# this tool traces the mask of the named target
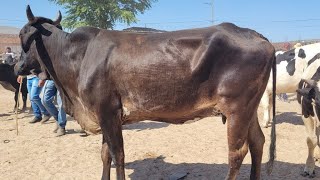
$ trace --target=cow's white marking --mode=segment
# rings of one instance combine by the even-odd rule
[[[128,110],[129,109],[124,106],[122,107],[123,111],[123,116],[129,116],[131,112]]]

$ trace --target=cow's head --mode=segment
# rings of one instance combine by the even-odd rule
[[[38,74],[42,71],[41,67],[39,63],[36,59],[37,58],[32,58],[30,57],[35,57],[38,55],[34,54],[33,55],[34,51],[29,51],[31,52],[25,53],[23,50],[22,52],[19,60],[16,64],[14,68],[14,71],[16,75],[28,75],[32,73],[37,74]]]
[[[310,104],[310,103],[314,105],[317,112],[316,112],[319,118],[320,116],[320,89],[319,91],[320,84],[317,83],[319,82],[312,80],[304,80],[303,78],[302,82],[304,82],[308,85],[306,87],[302,87],[302,88],[297,90],[297,93],[302,96],[305,103]]]
[[[47,23],[55,26],[59,28],[59,29],[63,29],[62,28],[60,24],[62,18],[60,10],[58,13],[58,16],[56,20],[52,20],[47,18],[41,17],[35,17],[32,12],[29,5],[28,4],[26,11],[28,22],[21,30],[19,35],[23,51],[27,53],[35,39],[40,38],[42,34],[43,35],[47,36],[51,34],[51,32],[45,28],[44,29],[43,24]]]
[[[57,19],[55,20],[54,21],[43,17],[35,17],[32,12],[29,5],[28,4],[26,11],[28,22],[21,30],[19,36],[21,42],[22,50],[23,48],[22,54],[18,63],[16,64],[15,69],[15,73],[18,75],[27,75],[31,73],[32,72],[36,73],[36,74],[41,72],[41,67],[39,61],[40,57],[36,45],[36,40],[40,40],[42,36],[48,36],[52,33],[48,30],[44,26],[45,23],[53,25],[61,30],[62,28],[60,24],[62,17],[60,11],[59,11]]]

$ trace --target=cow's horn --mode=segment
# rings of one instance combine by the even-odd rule
[[[60,11],[58,11],[58,14],[56,20],[54,21],[53,22],[54,25],[59,25],[62,19],[62,16]]]
[[[313,80],[310,79],[306,80],[308,79],[303,79],[301,80],[305,82],[312,87],[316,87],[317,86],[317,82]]]
[[[27,7],[26,11],[27,17],[29,22],[33,22],[35,20],[35,16],[33,14],[29,5],[27,5]]]

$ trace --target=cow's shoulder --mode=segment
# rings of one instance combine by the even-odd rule
[[[69,34],[68,35],[68,40],[71,42],[79,42],[89,40],[95,37],[101,30],[97,28],[93,27],[79,27]]]
[[[89,43],[99,34],[100,30],[100,29],[92,27],[81,27],[74,30],[74,31],[68,34],[64,41],[64,53],[72,60],[82,60],[84,56]]]

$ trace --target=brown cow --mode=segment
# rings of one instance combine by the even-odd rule
[[[192,118],[210,116],[216,108],[227,118],[229,156],[229,170],[226,179],[235,179],[249,146],[251,152],[252,160],[251,179],[260,179],[261,163],[264,141],[264,136],[260,128],[257,117],[257,108],[268,81],[271,67],[275,68],[274,48],[263,36],[252,30],[241,28],[229,23],[225,23],[212,27],[154,34],[140,34],[106,30],[90,27],[79,28],[71,33],[63,32],[59,24],[61,20],[61,13],[56,21],[41,17],[35,17],[28,6],[27,11],[28,23],[21,29],[20,36],[23,50],[28,55],[20,66],[22,72],[24,68],[30,61],[37,60],[59,87],[61,92],[66,96],[65,102],[71,103],[74,117],[85,130],[95,133],[102,131],[103,137],[102,153],[103,167],[102,179],[110,179],[111,159],[115,163],[117,179],[125,179],[122,125],[139,121],[146,119],[171,123],[182,123]],[[273,125],[271,156],[275,148],[275,127]],[[272,166],[273,155],[270,161]]]

